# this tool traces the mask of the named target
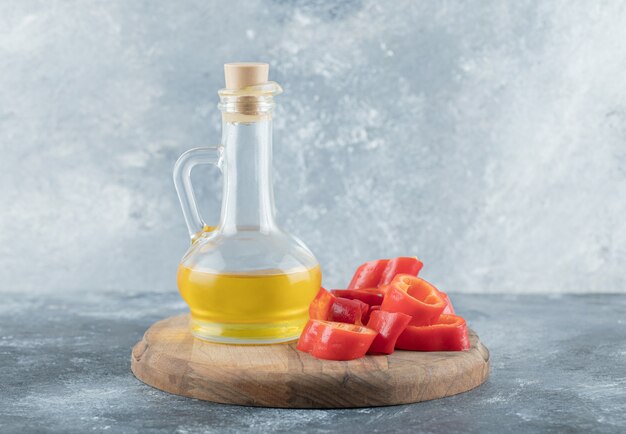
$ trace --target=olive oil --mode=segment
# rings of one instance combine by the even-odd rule
[[[214,341],[229,343],[229,342],[252,343],[257,340],[267,343],[289,341],[297,338],[308,319],[308,307],[318,291],[321,283],[321,274],[319,266],[309,269],[301,269],[290,272],[266,271],[262,272],[235,274],[221,274],[195,270],[181,265],[178,271],[178,285],[180,293],[189,306],[192,318],[191,329],[195,336]]]

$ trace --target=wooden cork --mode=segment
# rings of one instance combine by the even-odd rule
[[[246,62],[242,63],[228,63],[224,65],[225,81],[226,89],[233,90],[238,90],[250,86],[266,83],[269,77],[269,66],[267,63]]]

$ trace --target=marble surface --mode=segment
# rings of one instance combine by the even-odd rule
[[[546,0],[497,1],[257,0],[240,1],[170,0],[101,1],[2,0],[0,8],[0,282],[12,282],[12,290],[47,292],[141,288],[165,292],[173,289],[176,265],[187,247],[186,232],[170,176],[176,157],[189,148],[216,144],[220,127],[216,92],[223,84],[222,63],[240,60],[263,60],[271,63],[271,77],[283,85],[275,117],[275,191],[280,223],[307,243],[320,260],[329,286],[339,288],[362,260],[416,254],[427,262],[426,275],[448,292],[625,292],[626,178],[624,170],[626,159],[626,3]],[[217,170],[200,169],[193,175],[207,222],[217,221],[221,181]],[[33,262],[46,273],[33,273]]]
[[[176,293],[104,293],[81,291],[56,295],[2,294],[0,308],[0,433],[53,432],[74,433],[97,432],[130,433],[349,432],[389,432],[438,433],[463,431],[472,433],[531,432],[584,432],[614,433],[626,431],[626,295],[452,295],[457,309],[479,334],[491,351],[492,374],[485,384],[471,392],[443,399],[411,405],[347,410],[283,410],[220,405],[177,397],[154,389],[136,380],[130,371],[130,349],[150,324],[161,318],[184,311],[185,306]]]

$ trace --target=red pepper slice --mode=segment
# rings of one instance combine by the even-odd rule
[[[445,292],[439,291],[440,294],[446,304],[446,306],[443,311],[442,314],[449,314],[454,315],[455,311],[453,306],[449,297]]]
[[[332,360],[353,360],[364,356],[376,336],[377,332],[368,328],[356,325],[318,320],[309,320],[297,344],[297,349],[309,353],[313,356],[321,359]]]
[[[368,323],[370,318],[371,318],[371,314],[375,311],[379,311],[380,309],[380,305],[376,305],[374,306],[370,306],[368,312],[362,318],[363,325]]]
[[[422,279],[414,276],[406,275],[398,275],[393,280],[387,291],[381,306],[381,310],[391,312],[400,312],[412,316],[411,325],[425,325],[434,323],[441,314],[445,307],[445,303],[439,292],[433,285]]]
[[[395,313],[378,310],[374,310],[371,314],[368,322],[367,327],[378,332],[368,351],[368,354],[391,354],[394,350],[396,341],[400,335],[405,329],[411,320],[411,316],[400,312]]]
[[[385,285],[391,282],[397,274],[408,274],[417,277],[424,264],[416,257],[398,257],[389,261],[381,276],[379,283],[379,285]]]
[[[466,322],[463,318],[455,315],[441,315],[435,324],[426,326],[408,326],[402,333],[397,340],[395,347],[398,349],[418,351],[464,351],[470,348],[469,339]]]
[[[385,284],[387,285],[382,285],[378,287],[379,291],[383,294],[383,298],[387,291],[390,286],[390,284]]]
[[[307,322],[298,340],[296,348],[301,351],[308,352],[310,351],[317,340],[321,330],[323,329],[323,326],[326,321],[318,320],[314,320],[312,319]]]
[[[449,297],[446,292],[440,291],[439,292],[440,296],[444,299],[446,306],[442,312],[442,314],[455,314],[455,310]],[[387,285],[382,285],[378,287],[378,291],[382,293],[384,297],[390,285],[391,284],[385,284]]]
[[[309,306],[309,317],[312,319],[328,320],[330,316],[333,302],[336,299],[334,295],[329,292],[322,287],[321,287],[316,296]]]
[[[377,287],[380,281],[383,272],[390,260],[384,259],[370,261],[363,264],[356,271],[347,289],[356,289]]]
[[[335,298],[333,301],[328,319],[331,321],[351,324],[362,325],[363,317],[369,312],[369,306],[365,303],[359,300],[352,300],[344,298]]]
[[[380,305],[383,300],[383,293],[377,288],[365,288],[361,289],[335,289],[331,292],[337,297],[345,298],[355,300],[353,299],[359,300],[371,306],[376,305]]]
[[[361,265],[355,273],[347,289],[355,289],[372,288],[388,284],[392,281],[395,276],[399,274],[409,274],[414,276],[418,275],[424,264],[416,257],[398,257],[390,260],[383,259],[367,262]]]

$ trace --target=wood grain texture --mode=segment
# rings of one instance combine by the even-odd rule
[[[369,356],[351,361],[331,361],[319,360],[295,349],[295,343],[259,346],[245,346],[214,344],[193,338],[188,329],[189,315],[180,315],[157,322],[147,330],[143,338],[132,350],[131,369],[138,379],[156,388],[179,395],[222,403],[256,406],[294,408],[345,408],[392,405],[430,400],[465,392],[483,383],[489,374],[489,353],[476,334],[470,330],[471,349],[465,352],[417,352],[397,351],[388,356]]]

